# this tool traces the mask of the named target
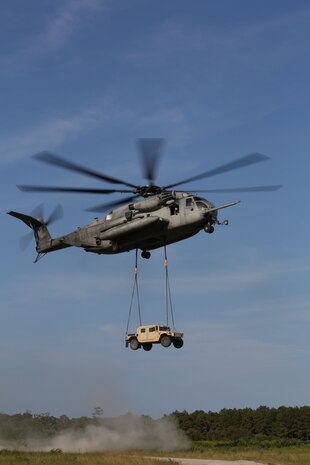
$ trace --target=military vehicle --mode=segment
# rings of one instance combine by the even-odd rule
[[[152,344],[160,344],[164,347],[169,347],[172,343],[174,347],[180,349],[183,345],[183,333],[171,330],[170,326],[164,325],[156,324],[154,325],[138,326],[135,333],[126,333],[125,338],[125,344],[127,348],[129,345],[132,350],[136,350],[142,347],[146,351],[152,350]]]

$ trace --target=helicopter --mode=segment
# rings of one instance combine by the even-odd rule
[[[117,254],[135,249],[140,250],[142,258],[148,259],[152,256],[150,251],[191,237],[203,230],[207,233],[213,233],[216,225],[228,225],[228,219],[220,222],[218,218],[219,210],[236,205],[241,201],[234,201],[217,206],[210,201],[196,194],[222,192],[230,193],[275,191],[282,187],[281,185],[247,187],[222,189],[188,190],[175,190],[175,188],[184,184],[207,178],[267,160],[268,156],[258,153],[252,153],[207,171],[164,186],[155,185],[156,175],[164,139],[160,138],[137,139],[140,151],[143,176],[147,181],[146,185],[139,186],[88,168],[46,151],[32,155],[36,160],[112,184],[127,187],[118,189],[84,188],[29,185],[17,185],[19,189],[25,192],[57,192],[97,194],[130,193],[130,196],[108,203],[102,204],[86,210],[100,213],[110,210],[108,214],[102,218],[97,217],[89,224],[60,237],[52,238],[47,227],[51,222],[61,215],[61,207],[57,206],[48,220],[44,221],[42,212],[32,216],[13,211],[7,213],[22,221],[31,228],[35,238],[37,255],[35,263],[47,253],[71,247],[81,247],[87,252],[99,254]]]

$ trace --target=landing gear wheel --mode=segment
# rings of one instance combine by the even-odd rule
[[[133,339],[131,339],[130,342],[130,348],[133,350],[137,350],[140,346],[140,345],[137,339],[135,338]]]
[[[183,340],[184,339],[179,338],[181,339],[174,339],[173,342],[173,346],[178,349],[182,348],[184,343]]]
[[[171,340],[170,336],[166,335],[165,335],[161,338],[160,342],[163,347],[169,347],[171,344]]]
[[[149,259],[151,257],[151,253],[149,251],[145,251],[145,250],[141,252],[141,257],[145,259]]]
[[[150,351],[152,348],[152,343],[146,343],[142,345],[143,349],[146,351]]]
[[[209,223],[205,226],[204,230],[205,232],[210,234],[214,232],[214,228],[212,224],[210,223]]]

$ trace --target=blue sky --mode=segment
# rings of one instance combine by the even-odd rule
[[[22,2],[13,0],[2,2],[0,20],[0,118],[1,214],[0,411],[10,413],[27,410],[56,414],[90,415],[94,406],[101,405],[107,416],[129,411],[159,416],[174,410],[217,410],[222,408],[309,404],[310,381],[309,364],[309,184],[310,60],[309,3],[304,1],[212,1],[84,0]],[[189,185],[195,189],[274,184],[285,185],[279,192],[255,194],[211,194],[207,196],[215,205],[241,199],[241,204],[221,212],[221,219],[229,218],[229,227],[218,227],[212,236],[203,233],[168,248],[176,325],[185,333],[185,347],[178,351],[156,347],[150,352],[125,350],[123,343],[132,285],[133,253],[105,257],[87,254],[81,249],[69,249],[48,255],[35,265],[33,246],[22,254],[17,243],[28,228],[5,214],[11,209],[27,213],[43,201],[47,215],[60,201],[66,216],[50,228],[53,237],[89,223],[93,215],[83,210],[102,201],[100,196],[22,193],[15,184],[46,184],[93,187],[106,186],[90,179],[34,161],[30,155],[48,149],[64,157],[137,184],[143,183],[135,145],[136,137],[163,137],[167,138],[158,176],[159,184],[168,184],[256,151],[270,156],[270,161]],[[164,285],[163,250],[153,252],[151,260],[140,263],[143,320],[147,324],[164,319]]]

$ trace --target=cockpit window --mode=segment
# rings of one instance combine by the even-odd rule
[[[199,209],[205,209],[207,208],[206,204],[201,201],[196,201],[196,204]]]
[[[193,206],[193,199],[191,198],[187,198],[186,201],[186,207],[190,207]]]

